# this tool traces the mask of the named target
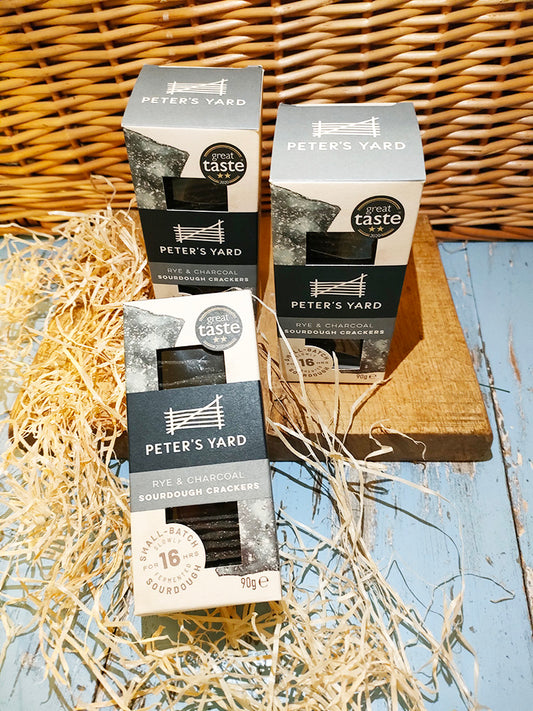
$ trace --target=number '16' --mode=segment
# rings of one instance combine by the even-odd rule
[[[312,367],[314,364],[314,360],[311,358],[302,358],[298,359],[299,363],[303,366]]]
[[[162,560],[163,568],[166,569],[170,566],[173,567],[180,565],[180,559],[178,551],[175,549],[170,549],[167,554],[164,552],[160,553],[159,556]]]

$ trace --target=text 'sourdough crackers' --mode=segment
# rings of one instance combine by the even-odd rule
[[[252,297],[249,289],[228,292],[131,302],[124,305],[124,331],[129,447],[132,554],[135,612],[140,615],[172,613],[177,611],[280,599],[281,594],[280,575],[269,462],[267,458]]]
[[[420,133],[412,104],[280,105],[276,124],[271,172],[272,227],[276,307],[279,321],[294,353],[281,342],[282,360],[286,379],[297,380],[300,371],[308,381],[334,382],[336,361],[341,382],[371,382],[383,378],[418,212],[425,173]]]

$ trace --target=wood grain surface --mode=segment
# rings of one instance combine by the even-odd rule
[[[308,396],[322,419],[329,423],[338,416],[337,433],[356,456],[362,458],[379,448],[377,442],[391,450],[380,458],[392,461],[407,460],[482,460],[489,456],[492,433],[472,362],[449,290],[436,241],[427,218],[423,216],[418,219],[411,257],[407,270],[386,375],[386,381],[352,413],[354,403],[368,393],[369,385],[340,385],[337,412],[332,384],[309,383],[306,388]],[[275,421],[286,422],[285,407],[302,431],[317,437],[318,429],[314,421],[304,416],[280,391],[281,405],[275,400],[264,403],[269,415]],[[267,334],[269,346],[274,351],[276,340],[276,324],[271,312],[262,309],[258,329]],[[292,457],[271,430],[269,440],[269,450],[273,459]],[[270,273],[263,275],[264,299],[267,304],[274,304],[274,286],[271,266]],[[263,231],[268,233],[269,225],[265,219]],[[263,248],[268,249],[268,240],[264,240]],[[272,264],[265,257],[262,264]]]

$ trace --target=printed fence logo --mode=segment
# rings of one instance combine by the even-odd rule
[[[178,224],[173,227],[176,240],[179,243],[190,241],[213,242],[223,244],[225,240],[224,220],[219,220],[212,225],[201,227],[186,227]]]
[[[171,408],[164,413],[166,428],[166,434],[171,435],[180,430],[198,428],[215,428],[220,430],[225,426],[224,417],[224,410],[221,403],[222,396],[218,394],[212,401],[203,407],[180,410],[174,410]]]
[[[167,87],[167,94],[191,93],[200,94],[206,94],[220,96],[224,96],[227,91],[228,80],[224,78],[217,81],[208,83],[188,82],[178,82],[176,81],[168,82]]]
[[[380,136],[381,130],[380,128],[379,117],[374,116],[368,119],[358,122],[328,122],[320,121],[312,123],[312,133],[313,137],[322,137],[327,135],[340,136],[369,136],[376,137]]]
[[[366,288],[366,283],[365,279],[368,275],[363,273],[358,277],[352,280],[343,282],[327,281],[319,281],[316,279],[309,283],[311,296],[316,297],[326,294],[330,294],[346,296],[359,297],[365,296]]]

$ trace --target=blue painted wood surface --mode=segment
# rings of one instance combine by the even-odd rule
[[[482,330],[482,336],[485,348],[491,396],[498,424],[498,431],[508,487],[512,502],[515,526],[523,570],[529,593],[530,613],[533,618],[533,495],[533,439],[531,430],[533,423],[533,343],[532,286],[533,250],[529,244],[502,245],[497,243],[488,245],[473,244],[468,246],[469,264],[475,286],[476,307]]]
[[[533,414],[532,321],[530,314],[531,290],[528,278],[533,260],[533,243],[449,243],[441,246],[441,253],[452,293],[483,391],[495,435],[491,461],[477,463],[386,464],[389,472],[433,490],[441,496],[420,492],[401,483],[382,482],[365,501],[365,534],[374,558],[398,591],[424,616],[429,627],[438,635],[441,626],[445,595],[448,599],[464,587],[463,634],[475,651],[476,660],[467,649],[456,647],[460,668],[471,690],[476,686],[475,663],[480,667],[477,685],[479,703],[496,711],[529,711],[533,706],[533,655],[532,632],[526,587],[533,591],[533,512],[531,423]],[[69,693],[42,679],[43,667],[34,628],[11,643],[0,671],[0,711],[18,711],[74,709],[98,698],[98,685],[72,656],[72,681]],[[275,462],[274,499],[294,518],[327,533],[331,522],[328,500],[324,497],[314,517],[312,513],[313,498],[308,473],[296,463]],[[443,682],[437,699],[426,708],[447,711],[464,708],[456,688]],[[413,665],[425,662],[425,650],[414,646],[410,652]],[[18,622],[24,623],[24,611],[19,611]],[[0,643],[4,634],[0,624]]]
[[[495,359],[498,351],[508,351],[508,324],[513,323],[516,334],[531,333],[531,326],[517,302],[527,303],[530,288],[526,281],[514,278],[509,255],[520,251],[522,264],[533,254],[533,245],[503,245],[469,244],[466,248],[448,244],[441,247],[441,253],[458,312],[483,390],[495,437],[491,461],[466,464],[433,463],[426,465],[395,464],[398,475],[425,485],[439,493],[444,499],[423,495],[399,485],[390,486],[376,507],[374,556],[391,569],[391,579],[409,600],[429,610],[428,620],[435,616],[435,632],[439,625],[439,598],[464,584],[464,635],[476,653],[479,667],[478,702],[496,711],[530,711],[533,700],[533,648],[523,569],[520,562],[508,476],[507,453],[500,448],[500,438],[508,425],[502,409],[495,410],[493,403],[504,394],[512,422],[515,418],[514,408],[522,397],[516,378],[509,379],[509,369]],[[471,689],[475,686],[474,659],[463,651],[459,656],[462,671]],[[460,708],[451,688],[444,687],[433,707],[440,709]],[[527,351],[519,351],[524,360],[524,388],[531,390],[533,379]],[[514,446],[524,448],[524,479],[531,474],[531,456],[526,454],[526,445],[512,438]],[[492,274],[482,262],[498,252]],[[531,528],[523,528],[524,548],[531,540]],[[523,411],[525,431],[533,409],[529,400],[529,412]],[[498,305],[494,293],[495,282],[502,286]],[[527,498],[527,485],[525,481],[521,494]],[[392,507],[387,513],[382,504]]]

